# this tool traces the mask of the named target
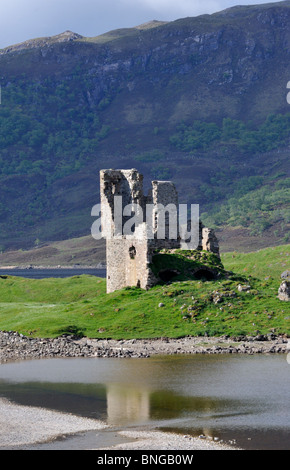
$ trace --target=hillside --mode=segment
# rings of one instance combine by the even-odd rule
[[[289,179],[290,107],[286,100],[290,52],[290,0],[279,3],[231,8],[219,13],[165,23],[156,21],[137,27],[112,31],[94,38],[87,38],[69,31],[50,38],[39,38],[0,50],[1,90],[0,123],[0,250],[31,248],[49,242],[88,236],[92,222],[91,207],[99,201],[99,169],[104,168],[138,168],[144,175],[146,185],[153,179],[172,179],[176,185],[182,202],[199,203],[203,221],[217,229],[224,250],[243,249],[247,251],[265,246],[283,244],[289,242]]]

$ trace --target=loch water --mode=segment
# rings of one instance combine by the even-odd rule
[[[90,358],[45,359],[20,361],[0,364],[0,395],[22,405],[37,406],[101,420],[111,425],[109,431],[89,433],[68,437],[64,440],[38,446],[38,448],[58,448],[71,449],[100,448],[104,445],[117,443],[116,431],[122,429],[158,429],[196,436],[203,435],[229,442],[245,449],[290,449],[290,366],[287,354],[251,355],[180,355],[154,357],[143,359]]]
[[[54,278],[62,278],[80,275],[84,274],[91,275],[103,278],[107,277],[106,276],[106,269],[92,268],[75,268],[70,268],[16,268],[10,269],[4,268],[0,269],[0,276],[6,276],[8,275],[33,279]]]

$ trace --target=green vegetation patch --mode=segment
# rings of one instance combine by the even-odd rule
[[[267,281],[272,280],[276,285],[281,282],[280,275],[290,267],[290,245],[281,245],[281,246],[266,248],[255,252],[247,253],[237,253],[239,252],[223,253],[221,256],[222,261],[228,270],[235,271],[235,273],[245,276],[249,276],[249,275],[262,281]]]
[[[207,212],[202,214],[202,219],[205,224],[214,228],[227,225],[235,227],[240,226],[249,228],[252,235],[257,235],[274,226],[276,231],[274,234],[277,238],[282,235],[285,243],[289,242],[289,232],[287,229],[290,223],[290,178],[283,178],[278,181],[273,180],[265,181],[262,178],[254,176],[241,180],[232,194],[224,203],[214,204],[212,208]],[[254,187],[255,183],[257,187]]]
[[[106,295],[106,280],[84,275],[63,279],[49,279],[35,280],[9,276],[0,277],[0,329],[19,332],[32,337],[54,337],[64,334],[72,334],[94,338],[140,338],[196,336],[213,336],[228,335],[232,336],[266,334],[290,334],[290,311],[288,302],[281,302],[276,296],[281,281],[280,275],[288,266],[290,246],[265,249],[255,253],[245,254],[229,253],[222,255],[222,263],[213,254],[208,254],[203,262],[204,252],[192,252],[160,253],[156,255],[155,268],[183,270],[183,279],[164,282],[147,291],[136,288],[127,288]],[[208,267],[218,269],[222,276],[213,280],[186,278],[189,266],[205,266],[207,262]]]
[[[190,124],[183,123],[179,125],[175,133],[170,137],[171,144],[183,151],[189,152],[199,149],[208,149],[209,147],[218,143],[226,147],[230,148],[234,147],[242,153],[251,153],[266,152],[286,145],[290,135],[290,113],[284,114],[270,114],[263,123],[254,128],[251,123],[247,124],[243,122],[229,118],[224,118],[221,125],[209,122],[209,123],[197,120]]]

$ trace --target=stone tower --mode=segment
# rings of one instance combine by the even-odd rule
[[[169,229],[169,221],[173,226],[171,217],[176,217],[176,211],[170,212],[170,208],[178,208],[178,195],[173,183],[169,181],[153,181],[149,193],[145,196],[143,192],[143,177],[136,169],[122,170],[107,169],[100,172],[101,216],[102,234],[106,241],[107,287],[107,292],[109,293],[127,286],[137,286],[144,289],[150,288],[158,281],[150,268],[153,254],[156,249],[168,248],[169,249],[180,248],[180,238],[178,229],[173,237]],[[218,255],[218,246],[216,238],[211,230],[200,225],[199,249],[216,252]],[[169,209],[161,221],[159,209],[160,204]],[[159,230],[165,235],[160,239]],[[150,206],[150,213],[147,212]]]

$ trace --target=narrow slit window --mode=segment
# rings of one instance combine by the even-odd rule
[[[133,246],[132,245],[129,249],[129,253],[130,259],[135,259],[136,255],[136,248]]]

